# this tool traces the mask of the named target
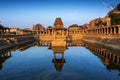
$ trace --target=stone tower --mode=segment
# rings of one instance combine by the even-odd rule
[[[54,23],[54,28],[64,28],[63,23],[61,19],[62,18],[56,18],[55,22]]]

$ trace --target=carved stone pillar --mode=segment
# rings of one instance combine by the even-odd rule
[[[114,34],[116,34],[116,27],[114,25]]]

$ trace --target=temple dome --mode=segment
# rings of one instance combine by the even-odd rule
[[[76,24],[74,24],[70,26],[69,25],[68,29],[73,30],[74,30],[81,28]]]
[[[48,26],[47,29],[52,29],[52,26]]]
[[[41,24],[37,24],[33,26],[33,30],[42,30],[40,29],[44,30],[45,29]]]

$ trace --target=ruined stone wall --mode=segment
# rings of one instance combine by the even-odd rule
[[[120,49],[120,37],[115,37],[111,36],[107,37],[101,36],[89,35],[87,35],[83,37],[82,40],[82,41],[94,44],[100,44],[101,45],[110,47]]]
[[[2,50],[13,47],[17,45],[21,45],[35,41],[36,41],[36,40],[35,36],[31,35],[32,36],[24,36],[14,37],[4,38],[0,38],[0,50]]]

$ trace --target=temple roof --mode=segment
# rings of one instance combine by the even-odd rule
[[[55,22],[54,23],[54,28],[64,28],[63,23],[61,19],[62,18],[56,18]]]
[[[34,25],[33,29],[36,30],[45,29],[41,24],[38,24]]]
[[[70,26],[69,25],[68,29],[79,29],[80,27],[76,24],[74,24]]]

